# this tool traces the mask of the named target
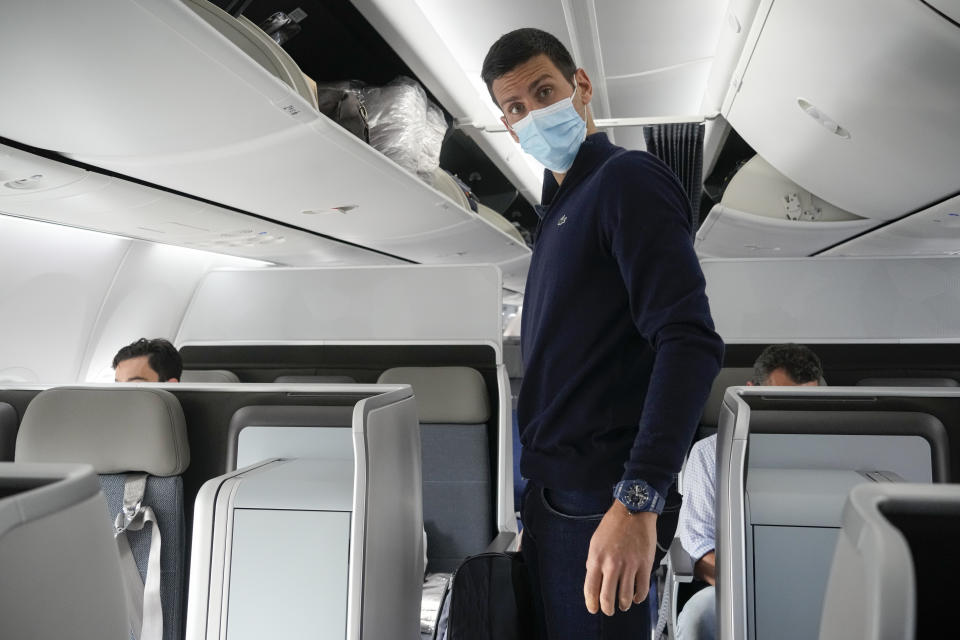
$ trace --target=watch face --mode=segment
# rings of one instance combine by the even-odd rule
[[[647,487],[643,485],[636,484],[629,487],[626,492],[625,499],[625,503],[636,508],[643,506],[649,500],[649,493]]]

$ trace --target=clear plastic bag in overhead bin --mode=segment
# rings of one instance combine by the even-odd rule
[[[369,143],[397,163],[420,176],[425,181],[432,184],[432,176],[439,166],[440,149],[447,130],[447,125],[442,109],[430,102],[421,84],[407,77],[399,76],[383,87],[365,87],[363,91],[369,129]]]

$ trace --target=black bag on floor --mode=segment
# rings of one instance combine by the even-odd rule
[[[526,567],[519,553],[494,553],[490,552],[468,557],[455,572],[448,597],[449,609],[445,640],[528,640],[535,637],[533,602]]]

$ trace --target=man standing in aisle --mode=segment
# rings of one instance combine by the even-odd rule
[[[700,266],[692,248],[688,198],[670,169],[652,155],[618,148],[596,129],[589,107],[592,94],[591,80],[554,36],[536,29],[520,29],[502,36],[488,51],[481,74],[514,140],[546,167],[539,224],[525,293],[521,337],[525,372],[517,410],[523,447],[521,471],[529,480],[522,506],[524,529],[522,552],[532,580],[541,636],[551,639],[638,638],[650,632],[646,601],[656,540],[656,520],[693,435],[712,382],[722,363],[723,343],[713,329]]]

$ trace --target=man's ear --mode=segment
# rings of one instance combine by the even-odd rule
[[[180,382],[178,378],[172,377],[168,379],[164,382],[173,383],[178,383]]]
[[[575,74],[575,80],[579,89],[578,94],[583,104],[588,105],[592,98],[592,83],[584,69],[578,68]]]
[[[753,381],[747,381],[746,384],[746,386],[754,386],[754,385]]]
[[[519,143],[519,138],[510,126],[506,120],[505,116],[501,116],[500,120],[507,129],[510,134],[515,142]]]

